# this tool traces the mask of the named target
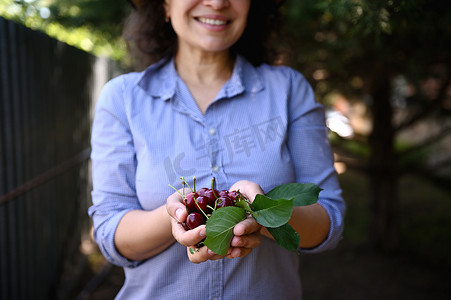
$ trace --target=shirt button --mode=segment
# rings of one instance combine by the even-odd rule
[[[219,171],[219,167],[216,165],[215,164],[212,168],[212,171],[216,173]]]
[[[211,135],[212,136],[216,134],[216,132],[215,128],[210,128],[208,132],[210,136]]]

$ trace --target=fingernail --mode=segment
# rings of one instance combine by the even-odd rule
[[[175,214],[178,222],[181,222],[181,218],[183,214],[183,210],[180,208],[176,210]]]
[[[202,229],[199,233],[201,237],[206,237],[206,229]]]

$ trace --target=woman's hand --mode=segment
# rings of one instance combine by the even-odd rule
[[[249,217],[236,225],[234,229],[234,236],[232,239],[231,244],[225,257],[230,259],[232,258],[243,257],[247,255],[261,243],[261,236],[260,232],[261,226],[251,217]],[[194,245],[187,247],[188,256],[191,262],[196,263],[200,263],[209,260],[215,260],[224,258],[224,256],[218,255],[216,254],[205,246],[200,248]],[[200,234],[203,235],[205,231],[205,225],[202,225],[190,231],[201,229]]]
[[[177,192],[176,192],[168,197],[166,206],[168,213],[171,217],[172,233],[177,242],[187,247],[188,258],[194,263],[200,263],[209,260],[215,260],[224,258],[224,256],[218,255],[204,246],[199,248],[196,245],[206,237],[206,226],[202,225],[187,231],[181,224],[186,220],[187,214],[185,206],[183,202],[183,197]],[[251,217],[249,217],[236,225],[234,229],[234,236],[231,242],[231,245],[225,257],[230,258],[243,257],[247,255],[261,243],[261,237],[260,230],[262,227]],[[243,181],[236,182],[229,190],[238,190],[249,199],[253,200],[256,194],[264,194],[259,185],[250,181]]]
[[[226,256],[228,258],[243,257],[251,253],[253,249],[260,245],[261,241],[261,236],[260,231],[262,227],[261,225],[257,223],[253,217],[249,216],[244,220],[237,224],[234,228],[234,237],[232,238],[231,245]]]
[[[209,260],[214,260],[223,258],[224,256],[217,255],[205,247],[197,248],[196,245],[206,237],[206,225],[201,225],[193,229],[187,231],[181,224],[186,220],[187,214],[185,206],[183,202],[183,198],[177,191],[167,198],[166,209],[171,218],[172,233],[177,242],[187,247],[188,256],[191,262],[196,263],[200,263]]]
[[[243,257],[247,255],[255,248],[261,244],[261,235],[260,231],[262,226],[255,221],[255,219],[250,216],[236,225],[234,229],[234,234],[229,251],[226,257],[228,258]],[[260,186],[253,182],[245,180],[241,180],[232,185],[230,191],[237,190],[252,202],[257,194],[264,194],[264,193]]]

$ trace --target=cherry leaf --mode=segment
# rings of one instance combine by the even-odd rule
[[[254,213],[252,215],[260,225],[267,227],[279,227],[288,222],[291,216],[293,208],[293,199],[288,200],[286,199],[281,199],[275,200],[270,198],[263,195],[257,194],[251,206]]]
[[[300,242],[300,238],[297,232],[287,223],[277,228],[271,228],[267,227],[267,229],[274,238],[277,243],[284,248],[288,250],[293,252],[297,251]]]
[[[250,206],[248,201],[240,199],[241,200],[238,200],[235,204],[235,206],[240,207],[241,207],[247,212],[252,214],[253,212]]]
[[[279,185],[267,193],[266,192],[266,196],[272,199],[289,199],[294,198],[293,206],[304,206],[313,204],[317,202],[319,193],[322,189],[315,184],[311,183],[304,184],[300,183],[289,183],[287,184]]]
[[[211,216],[206,223],[206,237],[204,244],[211,250],[215,253],[221,255],[226,255],[232,239],[234,235],[233,232],[234,226],[246,218],[246,213],[244,209],[240,207],[230,206],[226,207],[220,208],[214,211]]]

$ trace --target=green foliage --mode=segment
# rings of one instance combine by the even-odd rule
[[[129,6],[126,1],[122,0],[54,0],[52,4],[49,7],[51,14],[49,18],[51,21],[55,21],[68,28],[86,26],[90,28],[94,28],[111,38],[117,37],[121,35],[123,21],[129,11]]]
[[[266,196],[270,198],[275,199],[285,198],[289,199],[294,198],[293,206],[304,206],[313,204],[317,202],[318,197],[319,193],[322,189],[316,185],[312,183],[303,184],[297,183],[288,183],[290,184],[281,185],[276,187],[267,193]]]
[[[300,237],[294,229],[288,224],[281,225],[283,226],[273,228],[269,227],[267,227],[268,232],[273,236],[280,246],[288,250],[293,252],[297,251],[298,247],[300,243]]]
[[[207,235],[204,243],[209,249],[218,254],[222,255],[226,255],[232,239],[234,226],[244,219],[248,213],[261,225],[266,227],[279,245],[284,248],[291,251],[296,251],[299,245],[300,238],[296,231],[288,224],[293,208],[294,198],[298,207],[315,203],[318,199],[318,194],[321,189],[314,184],[289,183],[276,187],[269,193],[274,197],[281,197],[276,199],[261,195],[257,195],[250,206],[243,200],[237,201],[237,206],[225,207],[215,210],[207,221],[206,225]]]
[[[208,220],[206,226],[207,232],[207,236],[204,243],[208,248],[217,254],[222,255],[226,255],[231,241],[233,237],[233,230],[235,225],[246,218],[246,213],[244,209],[237,207],[229,206],[231,207],[224,207],[215,211],[212,215]]]
[[[252,214],[258,223],[266,227],[279,227],[283,225],[288,222],[291,216],[293,207],[293,199],[289,200],[284,199],[280,199],[274,200],[268,197],[261,195],[257,195],[254,201],[251,206],[254,213]]]
[[[334,147],[354,159],[359,159],[359,165],[367,165],[367,160],[375,151],[369,143],[368,135],[381,136],[393,136],[393,143],[379,144],[387,146],[384,150],[389,158],[390,152],[398,150],[392,148],[402,130],[408,130],[428,118],[437,120],[437,126],[445,126],[451,113],[451,102],[446,92],[446,85],[450,83],[451,67],[451,53],[448,46],[451,42],[451,1],[445,0],[288,0],[283,11],[288,23],[286,29],[291,35],[291,45],[284,62],[300,70],[307,78],[312,85],[318,100],[326,104],[327,97],[330,93],[341,94],[352,103],[362,102],[367,110],[364,117],[372,123],[364,133],[355,135],[353,139],[344,140],[332,135]],[[428,168],[430,152],[426,147],[432,143],[418,143],[419,136],[415,141],[411,140],[412,150],[397,152],[395,168],[399,174],[416,169]],[[447,137],[447,133],[433,133],[426,139],[437,143]],[[378,109],[381,98],[389,103],[382,109]],[[380,128],[383,121],[384,132],[371,131],[371,129]],[[387,110],[390,105],[393,110],[393,118]],[[382,79],[390,83],[381,88]]]
[[[26,1],[0,0],[0,16],[17,21],[35,30],[40,30],[53,37],[70,45],[75,46],[85,51],[101,56],[107,56],[115,60],[123,60],[125,57],[126,49],[124,41],[121,38],[121,34],[123,21],[130,8],[126,2],[121,0],[30,0]]]
[[[449,52],[444,44],[450,42],[451,32],[449,21],[451,17],[450,2],[445,0],[436,0],[432,1],[418,0],[391,1],[383,0],[311,0],[295,1],[287,1],[286,13],[288,22],[287,30],[294,36],[292,48],[297,50],[290,57],[289,63],[303,71],[312,82],[320,98],[332,90],[337,90],[349,96],[357,96],[361,97],[364,85],[380,65],[384,66],[390,76],[401,74],[410,78],[423,76],[433,60],[449,61]],[[316,70],[324,70],[325,77],[317,78],[313,77]],[[363,81],[364,84],[354,84]]]

